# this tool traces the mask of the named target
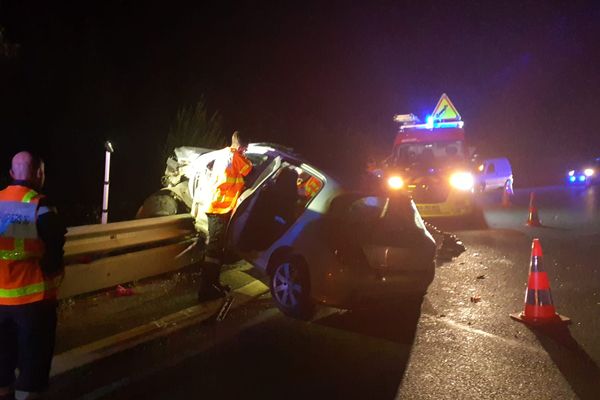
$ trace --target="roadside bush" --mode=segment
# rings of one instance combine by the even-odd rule
[[[189,146],[211,148],[218,148],[226,146],[226,139],[223,133],[222,118],[218,110],[211,114],[207,111],[205,99],[201,98],[194,106],[184,107],[178,110],[176,117],[166,137],[162,152],[163,159],[166,160],[173,152],[174,148],[181,146]]]

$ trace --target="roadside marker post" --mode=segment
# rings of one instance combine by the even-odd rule
[[[104,179],[103,198],[102,205],[101,224],[106,224],[108,221],[108,209],[109,187],[110,166],[111,158],[111,153],[115,152],[111,142],[107,140],[105,143],[105,168]]]

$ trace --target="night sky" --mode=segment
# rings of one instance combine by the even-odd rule
[[[100,205],[103,168],[103,141],[109,137],[116,143],[110,196],[120,217],[133,214],[143,198],[158,188],[165,161],[160,158],[163,142],[178,109],[196,103],[203,95],[210,110],[221,112],[226,132],[241,128],[256,141],[272,141],[293,146],[320,166],[340,168],[365,160],[358,147],[379,158],[389,153],[397,126],[392,120],[393,114],[412,112],[423,117],[431,111],[442,92],[447,93],[462,115],[469,140],[482,156],[508,156],[513,163],[516,185],[552,182],[574,161],[600,155],[600,137],[595,119],[600,108],[600,2],[557,1],[433,2],[421,1],[221,2],[48,1],[0,0],[0,24],[4,29],[5,42],[19,46],[15,56],[0,56],[0,117],[2,170],[7,170],[11,154],[26,147],[41,152],[48,162],[48,192],[64,207]]]

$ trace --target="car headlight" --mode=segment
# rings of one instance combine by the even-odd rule
[[[452,174],[450,178],[450,182],[451,186],[459,190],[465,191],[469,191],[473,189],[475,181],[473,175],[469,172],[457,172]]]
[[[387,183],[390,188],[394,190],[398,190],[400,189],[404,186],[404,182],[402,178],[398,176],[392,176],[388,178]]]
[[[575,172],[574,170],[571,170],[568,172],[568,176],[574,176]]]
[[[586,168],[583,172],[586,177],[590,177],[594,175],[595,172],[594,169],[590,168]]]

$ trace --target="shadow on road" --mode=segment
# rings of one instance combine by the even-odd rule
[[[402,305],[381,307],[376,309],[341,312],[331,309],[323,317],[311,322],[300,321],[283,316],[271,307],[264,312],[267,317],[241,329],[236,328],[232,338],[157,373],[148,378],[105,396],[111,399],[182,399],[197,398],[220,399],[306,399],[310,398],[345,399],[391,399],[395,398],[410,356],[422,299],[415,299]],[[224,327],[236,317],[232,315],[223,325],[214,327],[216,336],[220,336]],[[272,304],[268,298],[264,306]],[[233,313],[246,313],[240,309]]]
[[[407,298],[403,304],[397,304],[381,305],[371,308],[358,309],[332,315],[312,322],[317,324],[366,336],[388,340],[400,344],[411,346],[414,339],[416,327],[421,313],[422,296]]]
[[[567,326],[551,326],[547,327],[530,328],[554,362],[573,390],[581,400],[587,400],[597,399],[600,392],[600,369],[594,361],[571,335]]]

